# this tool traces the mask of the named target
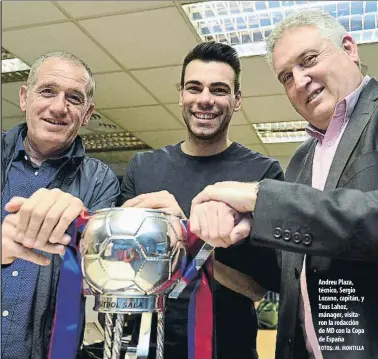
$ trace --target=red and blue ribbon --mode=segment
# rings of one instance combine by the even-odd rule
[[[82,328],[83,311],[81,299],[82,289],[82,281],[81,260],[77,240],[77,234],[83,230],[88,218],[87,214],[83,212],[71,225],[66,233],[71,236],[71,240],[63,257],[60,269],[60,273],[57,291],[57,299],[49,351],[48,355],[48,359],[75,359],[80,345],[80,340],[83,327]]]
[[[213,359],[213,331],[214,327],[213,304],[213,267],[212,256],[210,256],[205,263],[203,267],[197,270],[195,260],[190,260],[183,275],[183,279],[188,283],[195,279],[199,279],[190,297],[188,319],[188,355],[189,359]],[[193,234],[190,230],[190,224],[186,221],[187,231],[188,251],[192,258],[194,257],[202,246],[203,241]]]

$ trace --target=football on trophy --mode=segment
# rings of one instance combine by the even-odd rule
[[[103,294],[117,294],[138,295],[153,294],[158,292],[160,288],[168,283],[174,273],[179,269],[181,261],[185,256],[185,243],[183,239],[182,226],[178,217],[154,210],[135,208],[113,208],[98,211],[90,218],[84,230],[80,244],[80,250],[82,258],[82,270],[86,281],[94,293]]]

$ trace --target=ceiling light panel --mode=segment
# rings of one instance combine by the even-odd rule
[[[302,142],[310,137],[309,136],[306,131],[308,124],[306,121],[293,121],[291,122],[262,123],[253,125],[259,137],[263,143],[273,143],[296,142]]]
[[[131,150],[137,150],[150,149],[150,147],[136,137],[130,132],[119,132],[117,133],[103,133],[86,135],[82,136],[85,146],[87,152],[104,151]]]
[[[235,48],[240,56],[265,55],[265,41],[276,24],[289,15],[295,12],[306,9],[319,9],[327,12],[337,19],[353,36],[358,43],[378,42],[378,26],[377,1],[207,1],[198,3],[193,3],[182,6],[186,14],[203,41],[214,41],[227,43]]]
[[[29,73],[30,68],[28,65],[18,58],[17,58],[8,51],[2,47],[2,83],[18,82],[22,81],[26,81]]]

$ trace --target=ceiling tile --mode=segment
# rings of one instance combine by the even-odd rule
[[[18,124],[25,122],[25,117],[21,116],[22,117],[2,117],[1,125],[2,131],[6,131],[15,126]]]
[[[17,82],[13,83],[5,83],[1,85],[2,87],[2,96],[4,99],[18,107],[19,103],[19,92],[21,85],[26,84],[23,82]]]
[[[55,51],[66,51],[74,54],[87,63],[93,72],[101,72],[118,70],[119,68],[106,54],[73,23],[61,23],[63,24],[46,25],[26,29],[3,32],[2,37],[2,46],[15,55],[23,60],[30,65],[39,56],[45,53]]]
[[[118,73],[102,74],[96,75],[96,94],[94,98],[95,104],[97,109],[119,107],[127,107],[145,105],[156,104],[157,102],[137,83],[127,74],[123,72]]]
[[[241,75],[241,88],[243,97],[256,96],[261,95],[284,94],[285,92],[282,85],[278,82],[270,68],[262,56],[252,56],[254,57],[241,58],[241,66],[242,70]]]
[[[239,112],[234,112],[234,113],[231,120],[231,125],[247,125],[248,123],[248,122],[245,117],[242,111],[237,111]]]
[[[358,46],[361,61],[364,64],[368,67],[368,74],[373,77],[378,78],[378,60],[377,62],[378,54],[378,43],[370,43],[368,44],[362,44]]]
[[[84,135],[94,134],[92,133],[94,132],[86,127],[81,127],[79,131],[79,135],[83,136]]]
[[[229,127],[229,138],[233,141],[243,144],[261,144],[261,142],[257,136],[254,130],[248,125],[234,126],[234,125]]]
[[[267,149],[270,155],[273,156],[292,156],[296,149],[301,143],[299,142],[292,142],[290,143],[284,143],[270,144],[266,144]]]
[[[58,1],[57,3],[64,9],[73,17],[82,17],[109,14],[120,12],[136,11],[154,8],[158,8],[170,5],[174,6],[173,1],[95,1],[91,2],[90,7],[86,1]]]
[[[140,107],[123,109],[103,110],[102,112],[120,126],[129,131],[134,132],[175,129],[182,129],[183,125],[178,122],[168,111],[161,106],[149,106],[145,107]]]
[[[268,96],[258,97],[244,98],[243,103],[243,108],[247,116],[248,120],[252,123],[279,122],[301,120],[301,116],[295,111],[286,96],[287,95],[278,95],[276,96]]]
[[[6,117],[23,116],[23,114],[19,107],[3,99],[2,100],[1,113],[2,117]]]
[[[184,123],[184,121],[182,115],[182,109],[178,104],[171,104],[165,105],[175,116],[183,125]]]
[[[170,130],[168,131],[162,131],[140,132],[134,132],[134,135],[147,144],[153,148],[160,148],[170,144],[176,144],[181,141],[185,140],[185,130]]]
[[[147,87],[148,87],[153,94],[157,97],[160,102],[165,103],[171,103],[179,101],[179,88],[181,73],[181,66],[170,67],[144,70],[132,71],[132,74]]]
[[[147,67],[181,64],[185,55],[190,49],[196,45],[196,38],[187,25],[178,10],[172,7],[161,9],[127,14],[80,21],[80,23],[88,32],[123,64],[127,69],[135,69]]]
[[[2,28],[5,29],[11,27],[21,26],[35,24],[39,24],[67,19],[67,17],[49,1],[2,1],[1,5],[2,9]]]
[[[92,115],[88,125],[85,126],[85,130],[86,129],[92,132],[103,133],[108,133],[121,132],[125,130],[123,128],[119,126],[105,115],[104,114],[99,112],[100,111],[95,111]]]

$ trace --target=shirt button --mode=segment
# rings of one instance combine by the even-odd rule
[[[35,176],[38,176],[38,171],[36,171],[35,174]]]
[[[333,142],[332,141],[328,141],[327,144],[328,146],[332,146],[333,144]]]
[[[13,277],[17,277],[19,273],[17,272],[19,271],[13,271],[12,274]]]
[[[5,309],[2,313],[3,318],[4,317],[7,317],[9,314],[10,313],[6,310]]]

